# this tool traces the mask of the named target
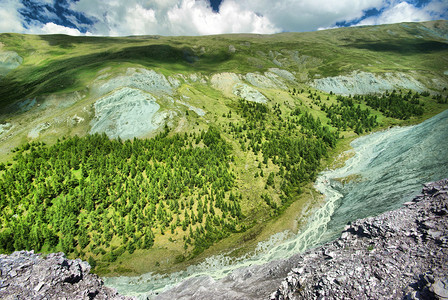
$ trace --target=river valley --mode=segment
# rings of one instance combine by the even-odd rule
[[[448,177],[448,157],[445,152],[448,147],[448,110],[418,125],[393,128],[361,137],[352,142],[354,154],[341,169],[322,171],[315,183],[315,188],[325,195],[325,204],[312,215],[307,225],[292,238],[287,238],[288,233],[280,233],[273,236],[267,241],[259,244],[254,253],[237,259],[221,256],[211,257],[201,264],[190,266],[187,270],[167,275],[146,274],[136,277],[126,277],[104,278],[106,285],[116,288],[119,293],[144,299],[149,298],[173,299],[206,298],[207,293],[213,292],[218,298],[244,298],[255,299],[268,296],[278,285],[288,272],[296,254],[329,241],[339,236],[345,225],[357,219],[376,215],[399,207],[418,193],[423,183]]]

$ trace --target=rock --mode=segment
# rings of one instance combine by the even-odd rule
[[[0,255],[0,269],[10,271],[0,273],[0,299],[131,299],[120,295],[113,289],[104,286],[103,282],[96,274],[90,274],[90,265],[86,262],[81,261],[80,259],[72,260],[67,259],[63,253],[51,253],[45,259],[32,251],[19,251],[8,255]]]
[[[448,277],[443,278],[445,279],[439,279],[436,281],[434,283],[431,287],[430,289],[434,294],[434,295],[440,299],[448,299]]]
[[[233,89],[233,93],[237,96],[247,101],[255,102],[260,103],[267,103],[268,101],[266,97],[261,93],[257,90],[253,88],[246,84],[236,84]]]
[[[380,93],[390,90],[397,89],[409,89],[421,92],[425,90],[425,88],[423,84],[411,76],[403,73],[393,73],[377,74],[366,72],[357,72],[355,71],[350,74],[324,78],[314,80],[311,85],[318,89],[328,93],[331,92],[344,95],[355,94],[361,94]]]
[[[10,51],[4,51],[0,52],[0,77],[5,76],[12,70],[18,67],[22,64],[23,60],[23,58],[19,56],[16,52]]]
[[[271,299],[365,299],[369,298],[382,299],[448,299],[448,250],[445,244],[448,239],[442,239],[448,236],[448,215],[438,213],[444,208],[448,208],[448,194],[445,187],[448,183],[448,178],[437,182],[425,184],[417,202],[409,202],[398,210],[387,212],[381,215],[356,221],[346,227],[340,238],[336,241],[305,252],[292,268],[292,272],[281,282],[276,292],[270,294]],[[313,269],[311,273],[297,271]]]
[[[91,134],[104,132],[111,138],[115,138],[119,137],[125,139],[142,136],[150,132],[157,130],[163,124],[156,122],[156,119],[160,106],[152,95],[137,89],[126,87],[115,91],[96,101],[94,105],[95,111],[95,118],[91,120]]]

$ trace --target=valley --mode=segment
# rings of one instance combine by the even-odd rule
[[[167,273],[182,270],[213,255],[243,256],[257,248],[258,243],[286,230],[297,233],[307,222],[307,217],[324,204],[323,197],[311,186],[319,173],[332,165],[355,137],[390,127],[417,124],[447,109],[448,64],[447,21],[426,22],[328,30],[311,33],[285,33],[273,35],[233,35],[190,37],[170,37],[154,36],[110,38],[1,34],[0,65],[0,177],[1,206],[0,251],[5,252],[24,249],[46,253],[62,251],[72,258],[86,259],[100,276],[137,275],[149,272]]]

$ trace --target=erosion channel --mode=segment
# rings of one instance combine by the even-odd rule
[[[358,138],[352,144],[354,154],[341,169],[322,171],[315,183],[315,188],[325,195],[325,204],[311,216],[306,227],[292,238],[282,241],[282,234],[273,235],[270,240],[260,244],[255,253],[236,259],[220,256],[211,257],[201,264],[191,266],[185,271],[164,275],[148,273],[137,277],[126,277],[104,278],[106,285],[116,288],[119,293],[144,299],[190,299],[206,299],[212,293],[216,298],[223,299],[243,298],[248,299],[268,298],[291,269],[295,254],[337,238],[347,223],[360,218],[377,215],[383,212],[397,208],[421,191],[422,183],[448,177],[448,157],[445,152],[448,147],[448,109],[442,113],[418,125],[406,127],[397,127]]]

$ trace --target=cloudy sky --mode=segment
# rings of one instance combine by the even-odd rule
[[[448,0],[273,0],[0,0],[0,33],[8,32],[44,34],[59,33],[74,35],[91,35],[114,36],[141,35],[202,35],[228,33],[256,33],[299,32],[344,26],[365,25],[444,19],[448,19]]]

